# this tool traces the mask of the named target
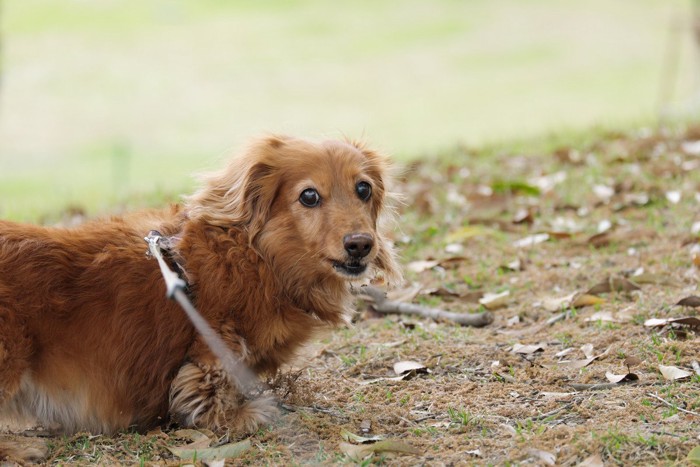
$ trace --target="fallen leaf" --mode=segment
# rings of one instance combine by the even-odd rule
[[[546,242],[550,238],[549,234],[545,233],[539,233],[541,234],[536,234],[522,238],[513,242],[512,245],[517,248],[526,248],[531,247],[540,243]]]
[[[576,350],[572,347],[569,348],[567,348],[555,354],[555,358],[556,356],[558,358],[563,357]]]
[[[600,455],[598,454],[593,454],[582,461],[577,467],[604,467],[605,465]]]
[[[544,347],[541,345],[524,345],[517,343],[513,345],[512,352],[517,354],[521,354],[528,355],[536,352],[540,352],[544,351]]]
[[[593,350],[594,348],[593,344],[588,343],[583,345],[580,349],[584,354],[586,358],[594,358]]]
[[[659,369],[664,378],[669,381],[672,381],[689,377],[693,375],[693,373],[673,366],[669,366],[659,365]]]
[[[612,383],[617,383],[631,381],[635,381],[639,379],[637,375],[632,373],[628,373],[621,375],[617,375],[610,372],[606,372],[605,377]]]
[[[606,311],[604,312],[597,312],[592,315],[583,321],[590,322],[620,322],[614,318],[611,312]]]
[[[541,395],[544,399],[548,400],[565,401],[571,400],[576,393],[574,392],[540,392],[539,395]]]
[[[431,269],[436,266],[439,265],[439,261],[433,260],[420,260],[418,261],[414,261],[407,264],[406,267],[409,270],[416,273],[420,273],[425,271]]]
[[[680,201],[682,196],[680,191],[669,191],[665,193],[665,196],[668,201],[673,204],[678,204]]]
[[[604,185],[598,185],[593,185],[592,189],[593,193],[603,202],[608,202],[615,193],[615,188]]]
[[[549,298],[543,300],[543,306],[546,310],[551,312],[560,311],[563,309],[574,308],[579,308],[605,303],[605,299],[594,295],[586,294],[579,294],[577,291],[571,294],[560,298]]]
[[[184,460],[210,460],[232,458],[238,457],[252,446],[250,440],[244,440],[236,443],[230,443],[216,447],[209,448],[195,449],[188,447],[168,447],[168,450],[177,457]]]
[[[680,318],[650,318],[644,322],[644,326],[649,327],[659,327],[664,326],[670,324],[677,324],[684,325],[696,328],[700,328],[700,318],[696,317],[684,317]]]
[[[387,292],[387,299],[394,301],[403,302],[410,302],[421,292],[422,288],[420,285],[413,285],[406,288],[401,289],[397,289]]]
[[[580,360],[561,361],[556,364],[556,367],[568,369],[579,369],[583,368],[587,366],[594,361],[598,357],[593,357]]]
[[[642,363],[643,361],[639,358],[635,356],[627,356],[623,362],[623,364],[627,366],[628,368],[636,366]]]
[[[555,465],[556,461],[556,456],[549,452],[537,449],[531,448],[527,450],[529,455],[537,458],[545,465]]]
[[[577,308],[582,308],[585,306],[589,306],[600,305],[601,303],[605,303],[605,299],[594,295],[586,294],[582,294],[576,296],[571,304],[572,307]]]
[[[413,361],[401,361],[394,364],[393,368],[395,373],[400,376],[403,376],[411,372],[417,373],[429,373],[429,370],[423,365],[417,362]]]
[[[181,429],[171,433],[174,437],[191,441],[192,442],[181,448],[187,448],[196,449],[209,447],[212,441],[215,437],[201,431],[193,429]]]
[[[351,458],[357,461],[363,460],[370,455],[380,454],[386,452],[390,452],[403,454],[420,455],[421,451],[403,442],[395,440],[385,440],[370,444],[355,445],[343,442],[339,443],[339,449]]]
[[[635,284],[642,285],[646,284],[663,285],[674,286],[676,287],[681,285],[666,274],[641,273],[631,277]]]
[[[366,434],[370,432],[372,427],[372,423],[370,419],[366,419],[361,422],[360,427],[360,431]]]
[[[450,243],[461,242],[470,238],[480,236],[493,234],[493,230],[480,225],[468,225],[459,228],[456,230],[450,233],[445,237],[445,242]]]
[[[523,266],[521,261],[520,259],[516,259],[512,261],[511,261],[506,264],[499,267],[502,270],[519,271],[523,270]]]
[[[697,446],[690,450],[688,454],[687,459],[691,464],[700,466],[700,446]]]
[[[611,229],[613,225],[611,221],[607,219],[603,219],[598,223],[597,228],[597,233],[600,234],[607,232]]]
[[[533,213],[531,209],[525,208],[521,208],[516,211],[513,217],[512,222],[515,224],[532,224],[534,220]]]
[[[587,243],[597,248],[605,246],[609,244],[611,239],[611,235],[610,232],[604,232],[602,233],[598,233],[591,236],[587,239]]]
[[[700,141],[683,141],[680,146],[683,152],[689,155],[694,156],[700,156]]]
[[[678,306],[682,306],[695,308],[700,307],[700,297],[696,296],[689,296],[680,300],[676,305]]]
[[[503,306],[507,303],[510,293],[507,289],[506,291],[499,293],[492,294],[488,293],[483,296],[479,301],[479,303],[489,310],[493,310],[499,308]]]
[[[363,444],[381,441],[384,437],[377,435],[369,437],[361,436],[355,434],[345,429],[342,429],[340,435],[343,440],[356,444]]]
[[[633,282],[624,278],[611,276],[610,278],[595,285],[585,293],[587,294],[596,295],[603,293],[629,291],[639,290],[640,286]]]

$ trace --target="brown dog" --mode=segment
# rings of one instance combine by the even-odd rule
[[[316,143],[285,137],[270,137],[256,142],[224,169],[205,178],[204,186],[179,207],[162,212],[148,212],[88,223],[74,229],[49,228],[0,222],[0,419],[29,418],[66,432],[108,433],[127,428],[146,429],[173,419],[182,425],[248,431],[269,420],[277,408],[267,399],[244,401],[200,337],[196,335],[183,310],[165,298],[165,286],[155,260],[147,258],[144,237],[152,228],[175,240],[171,261],[181,265],[191,299],[214,329],[257,375],[275,372],[318,328],[344,322],[351,299],[348,283],[382,270],[388,280],[398,277],[390,245],[377,229],[386,196],[386,159],[358,144],[334,141]]]

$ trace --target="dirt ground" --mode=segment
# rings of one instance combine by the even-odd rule
[[[166,429],[144,434],[125,434],[112,438],[79,435],[67,438],[46,438],[42,432],[24,433],[24,442],[47,446],[42,463],[188,464],[193,456],[176,456],[168,449],[199,442],[198,447],[240,448],[244,451],[226,462],[235,465],[361,464],[420,465],[690,465],[700,445],[700,326],[697,313],[700,258],[700,127],[672,130],[601,134],[572,145],[526,145],[516,150],[455,148],[447,162],[426,161],[403,168],[396,187],[404,202],[398,206],[396,244],[405,268],[406,283],[388,298],[456,312],[493,314],[493,323],[479,329],[411,315],[376,313],[370,299],[358,300],[358,313],[351,328],[332,331],[307,348],[298,361],[272,383],[284,412],[277,423],[244,440],[215,437],[212,433]],[[395,363],[409,361],[421,364],[400,378],[394,370]],[[222,465],[199,457],[196,464]]]

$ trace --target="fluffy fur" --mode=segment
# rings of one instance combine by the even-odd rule
[[[183,206],[90,222],[72,230],[0,222],[0,418],[30,418],[45,426],[67,432],[109,433],[128,428],[144,430],[171,420],[184,425],[213,429],[250,430],[269,421],[276,408],[268,399],[243,400],[177,304],[166,299],[164,283],[155,260],[147,258],[144,237],[152,228],[174,239],[173,261],[182,265],[190,297],[209,323],[256,374],[275,373],[320,326],[337,325],[345,321],[350,303],[349,282],[382,271],[387,279],[398,278],[392,252],[378,226],[386,198],[386,159],[358,144],[338,141],[312,142],[286,137],[271,137],[256,141],[224,169],[205,177],[202,188],[184,201]],[[319,194],[317,206],[303,205],[299,195],[310,189]],[[359,237],[361,253],[351,241]]]

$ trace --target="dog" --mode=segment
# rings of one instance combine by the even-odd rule
[[[245,399],[177,304],[166,299],[164,282],[155,259],[147,257],[144,236],[153,229],[170,239],[172,246],[167,259],[186,281],[189,298],[226,344],[256,376],[273,375],[319,329],[346,323],[352,304],[351,283],[380,275],[389,283],[400,278],[392,247],[382,228],[388,197],[388,159],[356,141],[312,141],[284,136],[269,136],[254,141],[221,171],[202,177],[202,186],[178,206],[88,222],[74,228],[45,227],[0,221],[0,419],[30,419],[45,427],[65,433],[81,431],[109,434],[128,429],[143,431],[172,422],[188,427],[250,432],[271,421],[278,407],[269,398]]]

